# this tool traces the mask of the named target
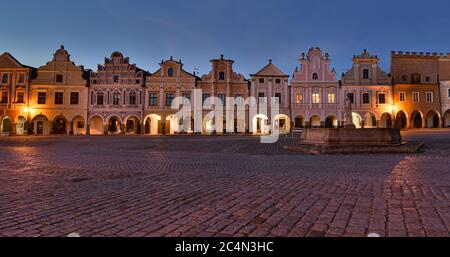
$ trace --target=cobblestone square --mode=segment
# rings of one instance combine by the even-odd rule
[[[153,236],[366,236],[370,233],[377,233],[383,236],[450,236],[450,129],[430,130],[425,129],[402,132],[405,139],[426,142],[425,152],[421,154],[369,155],[309,155],[287,152],[280,146],[295,143],[297,138],[285,135],[277,144],[261,145],[258,137],[242,136],[182,136],[160,137],[125,136],[0,137],[0,236],[65,236],[74,232],[84,236]]]

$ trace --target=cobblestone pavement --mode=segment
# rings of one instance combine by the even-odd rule
[[[86,236],[365,236],[369,233],[378,233],[382,236],[450,236],[450,130],[421,130],[404,132],[405,139],[425,141],[426,145],[425,153],[412,155],[329,155],[315,156],[286,152],[281,149],[282,145],[295,143],[296,139],[288,135],[277,144],[263,146],[256,137],[238,136],[204,137],[200,136],[149,137],[132,136],[74,137],[0,137],[0,236],[65,236],[73,232]]]

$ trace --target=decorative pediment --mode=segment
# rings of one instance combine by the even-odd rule
[[[25,67],[10,54],[6,52],[1,55],[0,56],[0,68],[22,68]]]

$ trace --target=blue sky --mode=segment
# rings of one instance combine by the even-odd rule
[[[306,0],[302,1],[286,0],[230,0],[226,1],[182,0],[149,1],[139,0],[89,0],[67,1],[45,0],[40,1],[24,0],[20,1],[2,0],[0,52],[8,51],[25,64],[37,67],[45,64],[59,45],[64,44],[77,64],[96,69],[96,65],[103,62],[103,58],[110,55],[112,51],[119,50],[141,68],[153,72],[157,70],[159,62],[172,56],[183,61],[185,70],[192,72],[196,67],[202,75],[210,71],[209,60],[218,57],[222,53],[228,58],[235,59],[235,70],[249,78],[248,74],[258,71],[270,59],[287,74],[291,75],[302,52],[313,46],[318,46],[331,54],[333,68],[340,74],[351,67],[351,57],[366,49],[380,57],[382,68],[389,70],[390,50],[450,52],[450,1],[386,0]]]

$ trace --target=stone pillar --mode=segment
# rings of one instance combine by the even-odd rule
[[[71,120],[69,130],[69,134],[72,135],[74,134],[74,122],[72,121]]]
[[[86,135],[90,135],[90,124],[88,123],[86,123]]]
[[[104,133],[105,135],[108,134],[108,124],[105,125],[104,123]]]

